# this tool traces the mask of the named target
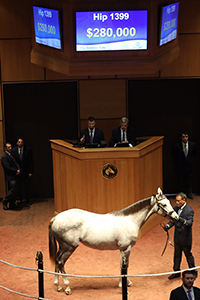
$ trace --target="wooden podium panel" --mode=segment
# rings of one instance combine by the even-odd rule
[[[51,145],[53,157],[54,193],[55,205],[55,212],[57,213],[72,208],[79,208],[98,213],[105,213],[123,208],[139,200],[155,194],[158,187],[163,187],[162,160],[162,155],[163,135],[149,138],[135,147],[125,148],[100,148],[94,149],[76,148],[69,143],[62,140],[51,140]],[[104,177],[103,169],[108,163],[118,173],[114,178],[110,177],[108,178]],[[152,222],[150,226],[149,221],[143,227],[145,232],[153,227],[159,222]],[[150,219],[157,219],[154,214]]]

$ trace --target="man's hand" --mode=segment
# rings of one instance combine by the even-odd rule
[[[83,135],[83,136],[80,140],[80,142],[84,142],[85,140],[85,135]]]
[[[183,224],[186,224],[186,220],[184,218],[180,217],[179,216],[179,220],[177,221],[179,221]]]
[[[170,227],[168,224],[164,226],[163,229],[167,232]]]

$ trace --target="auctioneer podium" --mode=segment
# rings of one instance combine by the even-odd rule
[[[143,199],[156,193],[158,187],[163,187],[162,154],[163,136],[146,137],[143,142],[134,147],[112,148],[76,148],[71,144],[63,140],[50,140],[51,144],[53,160],[54,193],[55,207],[56,213],[72,208],[78,208],[99,213],[105,213],[123,208],[139,200]],[[154,214],[145,224],[141,229],[140,236],[158,224],[161,218]]]

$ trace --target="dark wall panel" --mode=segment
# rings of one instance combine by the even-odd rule
[[[163,167],[164,193],[176,193],[176,182],[174,170],[174,163],[171,154],[172,145],[180,138],[180,134],[183,129],[189,130],[191,140],[196,141],[198,149],[196,157],[196,168],[193,183],[193,191],[198,193],[200,188],[199,156],[200,156],[199,148],[200,142],[200,136],[199,132],[200,126],[200,119],[199,115],[200,109],[200,79],[154,79],[150,80],[129,80],[128,85],[128,104],[130,124],[136,127],[136,136],[145,136],[164,135],[163,157]]]
[[[14,147],[18,136],[23,136],[25,143],[31,147],[33,154],[34,173],[32,179],[32,194],[34,198],[40,198],[53,197],[53,182],[52,159],[51,149],[49,139],[77,139],[78,133],[77,100],[77,82],[49,82],[47,83],[35,83],[13,84],[5,84],[3,88],[4,94],[5,128],[6,141],[10,141]]]

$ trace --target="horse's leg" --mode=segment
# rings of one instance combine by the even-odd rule
[[[121,250],[120,253],[120,266],[121,270],[124,263],[124,260],[127,266],[127,268],[128,270],[129,258],[131,250],[131,245],[129,245],[125,250]],[[127,277],[127,286],[133,286],[133,284]],[[119,283],[119,287],[122,287],[122,279],[120,276]]]
[[[57,291],[59,292],[63,290],[63,289],[59,284],[59,275],[55,274],[54,281],[54,283],[57,287]],[[58,258],[60,255],[60,248],[57,254],[57,257],[55,263],[55,273],[59,273],[60,269],[59,270]]]
[[[64,275],[66,274],[64,267],[64,265],[67,260],[75,250],[78,246],[76,247],[68,245],[65,244],[65,246],[60,253],[59,257],[57,259],[58,264],[60,272]],[[71,290],[69,286],[69,281],[67,277],[68,276],[61,276],[63,277],[63,281],[65,286],[65,292],[68,296],[69,295],[71,294]]]

